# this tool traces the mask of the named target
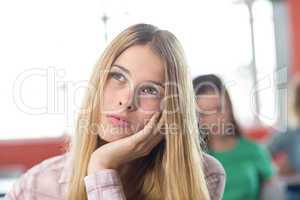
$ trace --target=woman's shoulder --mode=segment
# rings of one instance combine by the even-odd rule
[[[211,176],[209,175],[216,174],[225,175],[225,171],[222,165],[217,159],[210,155],[206,153],[203,153],[203,159],[204,171],[206,176]]]
[[[27,199],[34,198],[51,197],[56,198],[61,197],[61,185],[59,184],[61,179],[68,159],[67,154],[62,154],[64,155],[55,156],[47,159],[34,166],[23,174],[14,184],[12,188],[8,194],[12,199],[18,199],[25,198]]]
[[[241,145],[240,145],[243,149],[243,150],[247,152],[255,155],[259,155],[263,153],[263,155],[266,151],[267,153],[267,148],[262,144],[258,143],[255,141],[245,138],[241,138],[240,141]]]
[[[203,162],[204,172],[209,192],[212,200],[217,200],[221,199],[224,191],[226,178],[226,174],[224,169],[222,165],[218,160],[211,156],[205,153],[203,153]]]
[[[249,149],[256,148],[254,149],[261,147],[259,146],[261,145],[256,142],[247,138],[239,138],[239,141],[241,145],[239,146],[242,146],[244,148],[251,148]]]
[[[64,168],[68,157],[67,158],[67,154],[63,154],[63,155],[54,156],[44,160],[37,164],[27,171],[24,175],[29,176],[37,177],[45,175],[50,174],[53,176],[59,175],[61,173]]]

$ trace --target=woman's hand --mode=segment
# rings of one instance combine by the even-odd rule
[[[140,157],[148,155],[155,146],[163,139],[164,135],[159,132],[154,130],[157,125],[158,120],[160,116],[160,113],[155,113],[151,118],[144,128],[140,131],[132,135],[113,142],[108,143],[103,145],[93,152],[90,159],[88,167],[88,175],[96,172],[102,169],[118,169],[121,165]]]

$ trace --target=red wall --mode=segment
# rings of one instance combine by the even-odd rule
[[[291,72],[293,75],[293,76],[298,75],[300,75],[300,0],[287,0],[289,13],[290,17],[291,33],[291,40],[292,46],[291,44],[292,52],[292,60],[291,64],[292,64],[290,73]]]
[[[19,166],[26,170],[30,168],[34,165],[47,158],[54,156],[59,155],[65,152],[67,141],[68,141],[66,136],[62,137],[56,138],[35,139],[15,140],[0,141],[0,168],[5,168],[15,166]]]

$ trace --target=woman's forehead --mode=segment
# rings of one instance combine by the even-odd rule
[[[131,78],[137,79],[139,81],[143,81],[148,80],[158,82],[163,84],[165,80],[165,72],[164,65],[162,60],[159,56],[155,54],[149,45],[134,45],[123,52],[116,60],[113,64],[113,66],[119,66],[120,70],[121,70],[129,74]]]

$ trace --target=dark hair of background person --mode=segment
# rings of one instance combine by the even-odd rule
[[[206,75],[202,75],[197,77],[193,79],[193,86],[196,97],[199,95],[211,94],[213,92],[217,92],[217,94],[221,95],[221,98],[225,98],[224,99],[228,107],[227,108],[226,112],[230,112],[230,120],[234,127],[234,137],[241,137],[242,135],[240,127],[238,124],[234,115],[232,103],[228,92],[226,88],[221,79],[217,76],[213,74],[208,74]],[[208,134],[203,133],[199,128],[199,133],[203,140],[202,145],[205,148],[207,148]],[[300,86],[299,88],[299,103],[300,101]],[[196,116],[200,117],[198,111]]]

